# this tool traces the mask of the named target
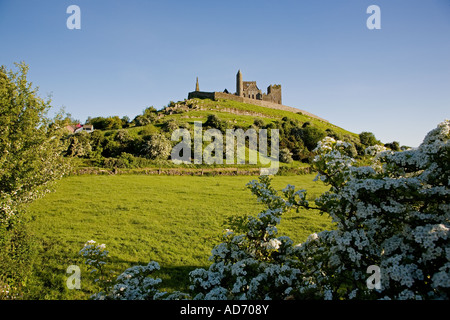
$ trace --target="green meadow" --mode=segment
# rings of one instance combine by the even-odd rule
[[[33,276],[27,280],[28,299],[85,299],[100,289],[93,281],[94,277],[88,273],[78,252],[87,240],[94,240],[99,244],[105,244],[110,258],[105,270],[115,277],[127,268],[137,264],[146,264],[153,259],[162,266],[157,276],[163,279],[163,288],[169,291],[187,289],[189,282],[188,273],[194,269],[208,266],[211,249],[220,242],[222,231],[229,227],[230,218],[258,214],[263,208],[245,185],[256,176],[170,176],[148,175],[83,175],[67,177],[58,182],[53,192],[31,204],[27,211],[32,220],[30,226],[39,250],[34,266]],[[284,216],[279,227],[279,235],[287,235],[297,243],[304,241],[309,234],[332,228],[331,219],[312,210],[298,212],[293,211]],[[289,184],[308,191],[308,197],[312,200],[327,189],[322,183],[313,181],[314,174],[291,176],[274,176],[272,185],[279,191]],[[82,271],[80,290],[69,290],[66,285],[67,274],[66,270],[69,265],[79,265]]]

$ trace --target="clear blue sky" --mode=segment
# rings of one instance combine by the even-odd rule
[[[14,62],[24,61],[30,66],[29,79],[40,88],[41,96],[52,94],[54,108],[63,107],[76,118],[84,122],[88,116],[128,115],[131,119],[151,104],[159,109],[172,101],[184,100],[195,87],[195,77],[199,77],[200,89],[204,91],[235,91],[235,76],[238,69],[242,71],[244,80],[255,80],[264,92],[269,84],[282,83],[283,104],[309,111],[353,132],[371,131],[383,142],[399,141],[401,145],[418,146],[427,132],[450,115],[450,0],[406,0],[238,1],[167,1],[45,0],[41,1],[19,0],[0,0],[0,64],[12,68]],[[367,7],[374,4],[381,8],[381,30],[370,30],[366,27]],[[73,3],[81,8],[81,30],[68,30],[66,8]]]

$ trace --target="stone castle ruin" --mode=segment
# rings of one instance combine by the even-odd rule
[[[239,70],[236,76],[236,93],[231,93],[226,89],[222,92],[210,92],[200,91],[198,79],[197,77],[195,91],[189,92],[188,99],[193,99],[193,98],[217,100],[222,99],[227,99],[260,106],[265,107],[299,113],[299,112],[308,116],[327,122],[328,121],[306,111],[291,107],[282,105],[281,84],[271,85],[267,88],[267,93],[263,93],[258,87],[255,81],[243,81],[242,72]]]
[[[267,89],[267,94],[262,93],[260,89],[257,86],[256,81],[243,81],[242,74],[240,70],[239,70],[236,77],[236,95],[242,97],[246,97],[252,99],[267,101],[278,104],[281,104],[281,85],[270,85]]]

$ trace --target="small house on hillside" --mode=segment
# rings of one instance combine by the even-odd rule
[[[90,133],[94,131],[94,128],[92,124],[86,124],[84,125],[79,124],[75,125],[68,125],[64,127],[71,133],[77,133],[83,131]]]
[[[81,126],[79,127],[81,128],[77,128],[75,131],[75,133],[82,131],[86,131],[86,132],[90,133],[94,131],[94,128],[92,124],[86,124]]]

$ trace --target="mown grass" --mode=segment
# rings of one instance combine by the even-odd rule
[[[107,267],[107,271],[116,271],[116,276],[132,265],[145,264],[152,260],[157,261],[162,267],[158,275],[164,280],[166,290],[186,290],[188,283],[188,273],[195,268],[208,266],[211,249],[218,243],[223,229],[227,228],[227,220],[233,216],[256,215],[263,208],[244,185],[257,177],[243,176],[220,176],[212,177],[190,176],[163,176],[118,175],[114,176],[74,176],[65,178],[58,183],[54,192],[30,205],[29,214],[33,217],[30,226],[39,245],[40,250],[32,278],[28,280],[27,299],[85,299],[100,289],[92,283],[92,278],[82,266],[82,290],[68,290],[66,286],[66,270],[69,265],[84,265],[78,253],[86,241],[91,240],[106,244],[111,260]],[[280,235],[287,235],[297,242],[303,242],[310,233],[332,228],[330,218],[311,211],[301,211],[300,213],[290,212],[284,216],[280,225]],[[278,191],[289,184],[309,191],[310,200],[326,190],[326,186],[313,180],[314,175],[275,176],[272,184]]]

